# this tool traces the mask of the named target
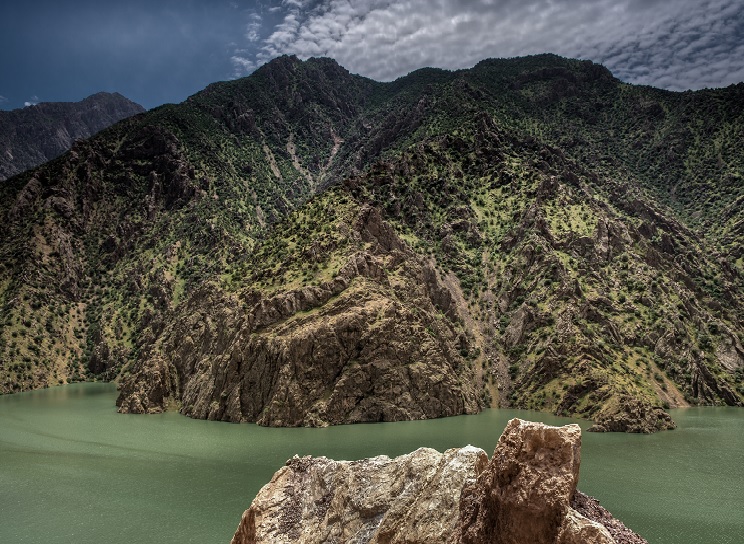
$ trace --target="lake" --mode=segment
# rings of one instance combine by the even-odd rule
[[[322,429],[277,429],[194,420],[173,413],[145,416],[116,414],[114,404],[116,393],[114,384],[89,383],[0,397],[0,542],[9,544],[170,543],[228,544],[242,514],[262,485],[294,454],[352,460],[382,454],[396,456],[425,445],[440,450],[472,444],[491,453],[508,419],[517,417],[558,425],[577,421],[585,430],[589,423],[522,410],[488,410],[478,415],[424,421],[341,426]],[[648,436],[642,435],[583,433],[580,490],[598,498],[612,513],[653,544],[742,544],[744,538],[744,410],[733,408],[691,408],[671,411],[679,429]]]

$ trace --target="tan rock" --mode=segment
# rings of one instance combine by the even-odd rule
[[[476,544],[481,542],[510,543],[529,542],[534,544],[553,543],[560,532],[573,533],[570,524],[564,527],[564,521],[569,512],[579,475],[581,431],[577,424],[558,428],[513,418],[508,424],[498,443],[489,467],[479,476],[476,484],[463,491],[460,519],[461,543]]]
[[[468,447],[448,450],[442,454],[426,447],[393,459],[382,456],[355,462],[335,461],[324,458],[294,458],[287,463],[260,492],[244,515],[232,544],[250,544],[262,542],[281,543],[363,542],[373,544],[453,542],[461,490],[466,483],[474,478],[487,465],[487,454],[478,448]]]
[[[629,529],[620,521],[616,519],[604,508],[599,503],[595,498],[586,495],[577,490],[571,507],[584,517],[603,526],[610,533],[616,544],[648,544],[647,541]]]
[[[243,516],[231,544],[286,543],[351,543],[390,544],[396,543],[521,544],[647,544],[645,540],[631,532],[592,499],[576,491],[580,461],[580,428],[576,425],[556,427],[514,419],[507,426],[489,463],[484,451],[469,446],[440,453],[426,448],[392,459],[384,456],[353,462],[296,457],[288,462],[259,493]]]
[[[567,512],[557,539],[557,544],[615,544],[615,541],[605,527],[599,523],[588,519],[573,509],[569,509]]]

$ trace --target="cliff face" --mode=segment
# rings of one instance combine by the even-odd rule
[[[231,421],[252,421],[271,426],[321,426],[331,424],[435,418],[478,411],[482,407],[473,372],[461,354],[470,343],[462,332],[455,303],[430,263],[416,256],[383,220],[376,209],[368,207],[359,210],[349,209],[348,223],[336,224],[345,234],[346,248],[332,259],[340,269],[320,285],[279,292],[269,296],[254,290],[241,291],[235,297],[215,291],[194,297],[193,304],[184,310],[189,317],[167,320],[157,342],[122,382],[118,403],[120,412],[160,412],[169,401],[182,402],[182,412],[193,417]]]
[[[143,107],[116,93],[105,93],[101,92],[90,96],[79,102],[42,103],[11,111],[0,111],[0,181],[55,158],[71,148],[75,140],[87,138],[123,119],[145,111]]]
[[[482,450],[469,446],[440,453],[424,448],[392,460],[384,456],[353,462],[296,457],[288,462],[259,493],[244,514],[231,544],[283,543],[393,543],[530,544],[644,544],[645,540],[631,532],[592,499],[576,491],[580,460],[580,429],[575,425],[558,428],[514,419],[506,426],[490,461]]]

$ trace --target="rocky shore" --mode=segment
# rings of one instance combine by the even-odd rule
[[[470,446],[439,452],[425,447],[393,459],[383,456],[357,461],[336,461],[325,458],[296,457],[288,461],[261,490],[243,516],[231,544],[285,543],[395,543],[522,544],[644,544],[645,540],[628,529],[592,498],[577,491],[580,461],[581,431],[577,425],[557,427],[514,419],[507,424],[490,461],[483,450]]]

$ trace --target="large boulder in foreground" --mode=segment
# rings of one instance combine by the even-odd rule
[[[307,457],[290,459],[259,493],[243,516],[231,544],[278,543],[355,543],[386,544],[403,543],[596,544],[643,544],[647,542],[615,519],[594,500],[576,491],[579,473],[581,432],[577,425],[555,427],[514,419],[506,426],[490,462],[483,450],[469,446],[440,453],[426,447],[393,459],[383,456],[352,462]]]

